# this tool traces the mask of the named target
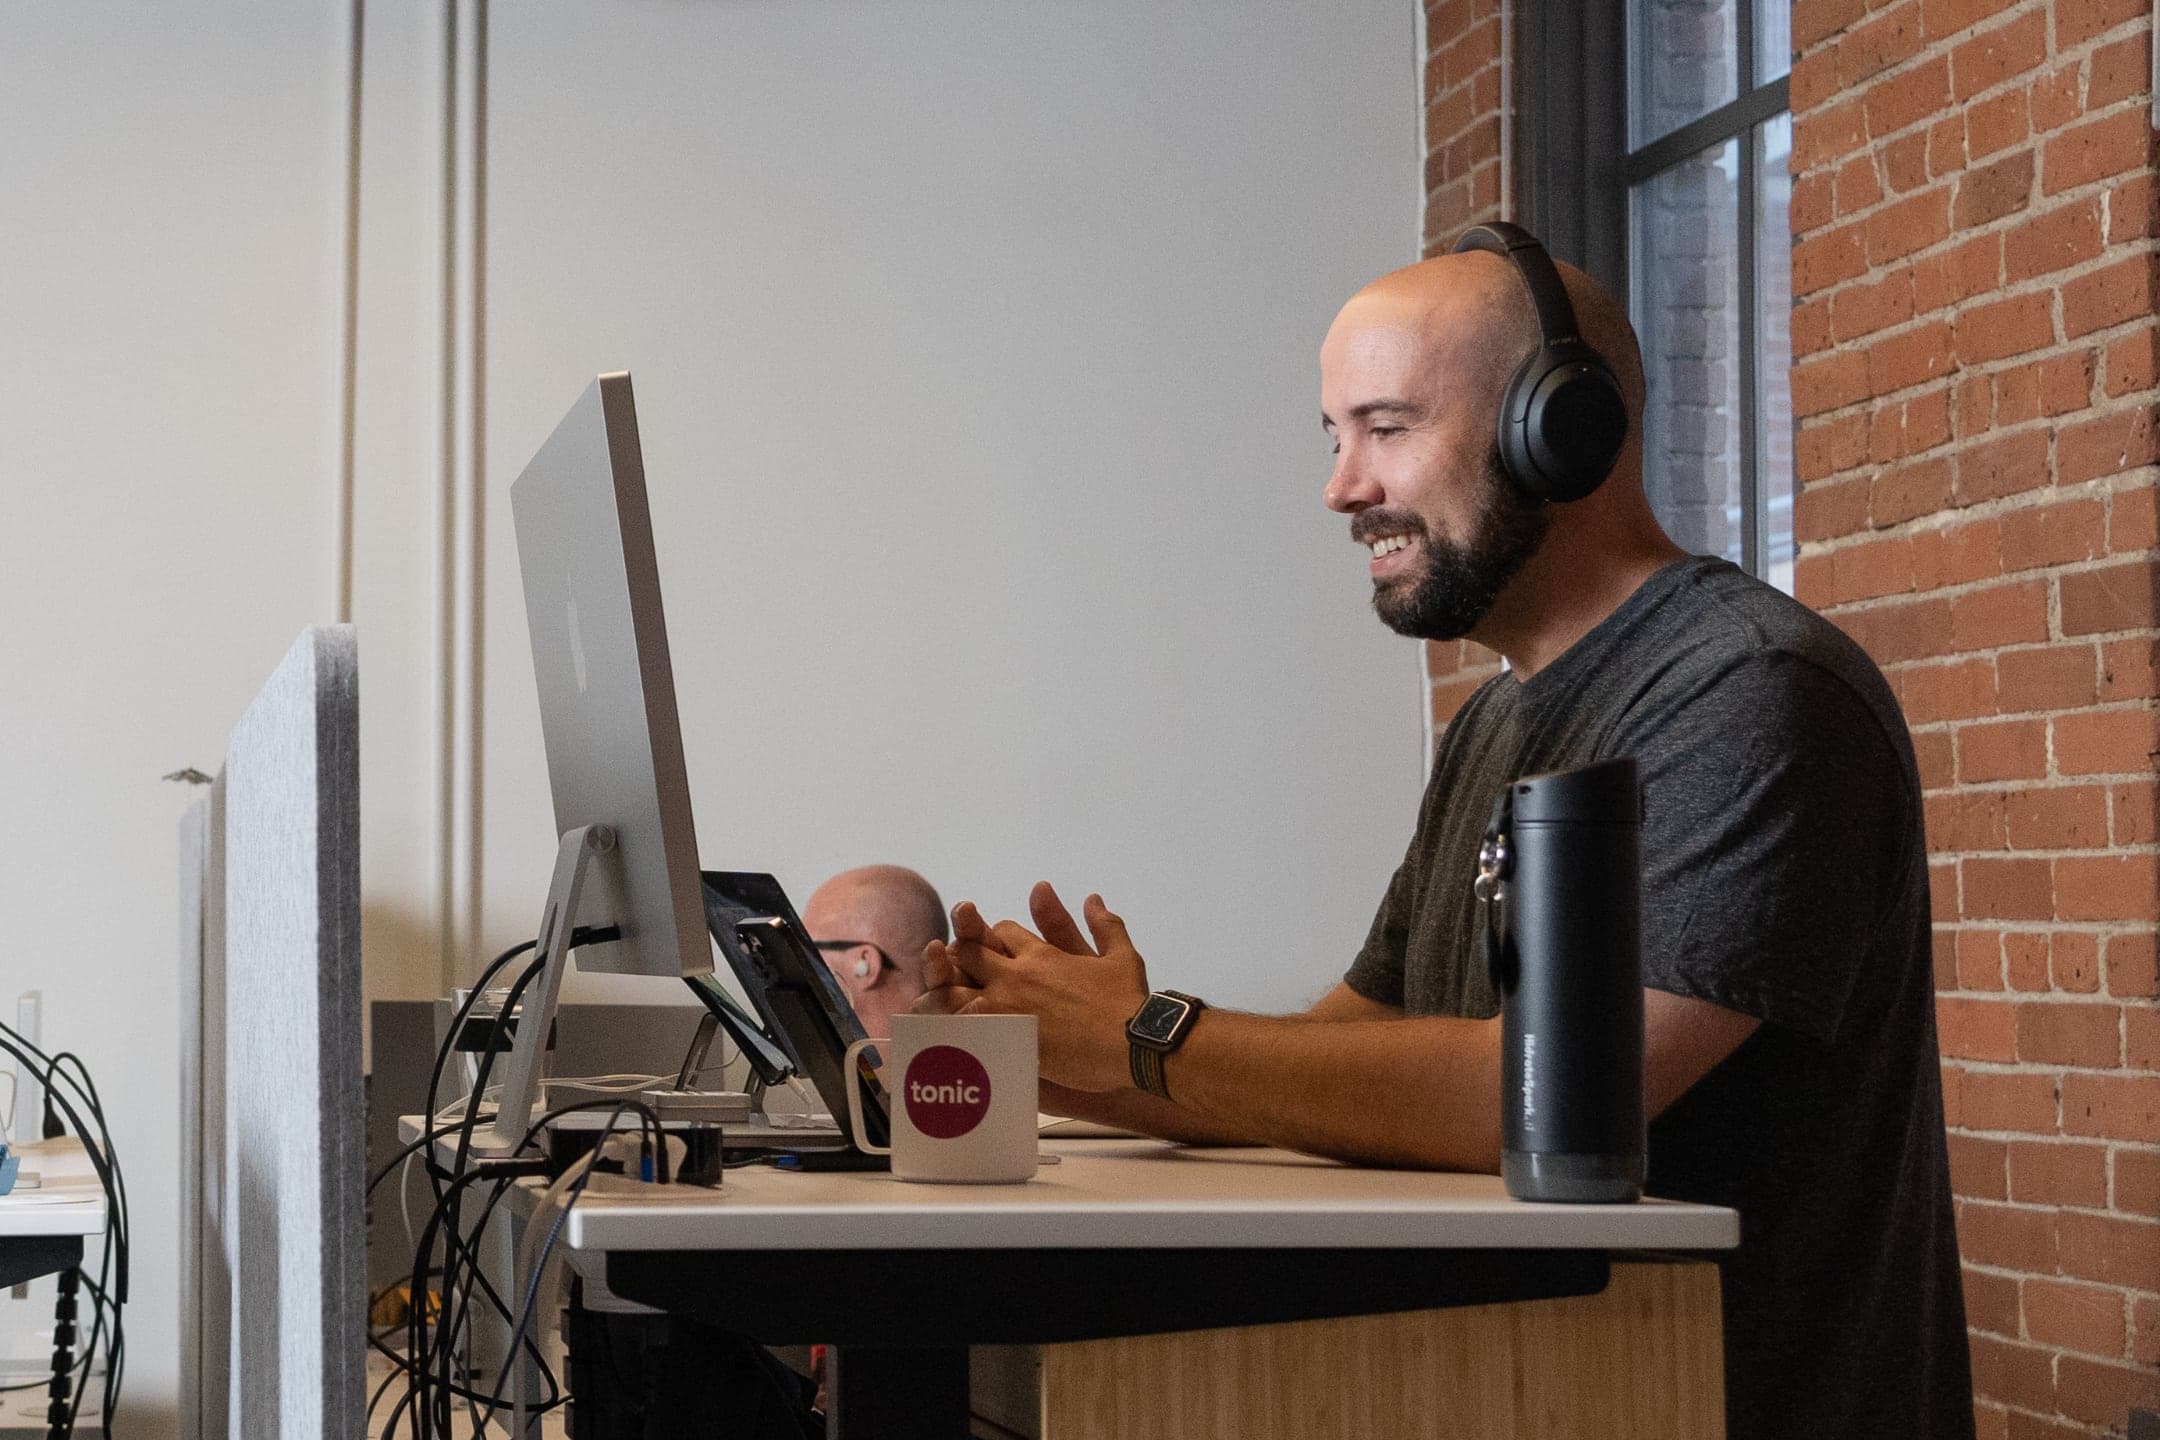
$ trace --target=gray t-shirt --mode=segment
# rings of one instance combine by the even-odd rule
[[[1645,984],[1757,1017],[1759,1031],[1649,1126],[1648,1189],[1655,1195],[1733,1206],[1742,1214],[1742,1246],[1723,1261],[1728,1425],[1732,1439],[1972,1436],[1969,1364],[1941,1106],[1921,798],[1907,730],[1888,686],[1864,652],[1814,612],[1722,561],[1694,558],[1662,568],[1606,620],[1526,683],[1503,673],[1476,691],[1444,734],[1411,845],[1346,981],[1357,993],[1416,1015],[1492,1016],[1499,1008],[1480,959],[1471,880],[1491,802],[1513,778],[1633,755],[1643,778],[1642,951]]]

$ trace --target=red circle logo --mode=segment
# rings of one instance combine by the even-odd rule
[[[948,1044],[925,1047],[910,1061],[902,1085],[908,1120],[921,1134],[938,1139],[956,1138],[976,1129],[987,1113],[991,1098],[990,1080],[984,1065],[971,1053]]]

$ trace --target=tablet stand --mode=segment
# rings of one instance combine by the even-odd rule
[[[472,1151],[483,1156],[512,1155],[527,1137],[539,1091],[547,1038],[555,1019],[562,980],[577,930],[577,913],[593,857],[612,851],[616,843],[613,829],[603,824],[576,827],[562,835],[538,936],[540,970],[528,987],[517,1010],[515,1031],[509,1053],[509,1067],[499,1095],[494,1123],[484,1135],[474,1137]],[[484,1097],[475,1093],[468,1103],[479,1105]]]

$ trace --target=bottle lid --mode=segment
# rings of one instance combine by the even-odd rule
[[[1621,757],[1577,769],[1522,777],[1511,785],[1513,818],[1516,824],[1566,823],[1640,825],[1642,817],[1642,799],[1636,764],[1632,757]]]

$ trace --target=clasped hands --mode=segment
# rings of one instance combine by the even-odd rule
[[[954,939],[927,946],[923,974],[925,990],[912,1008],[922,1014],[1032,1014],[1038,1017],[1040,1070],[1043,1081],[1077,1090],[1104,1093],[1130,1084],[1126,1025],[1150,993],[1144,962],[1131,943],[1124,922],[1091,893],[1084,902],[1085,934],[1051,884],[1040,881],[1031,891],[1029,904],[1035,931],[1010,919],[991,926],[970,901],[953,908]]]

